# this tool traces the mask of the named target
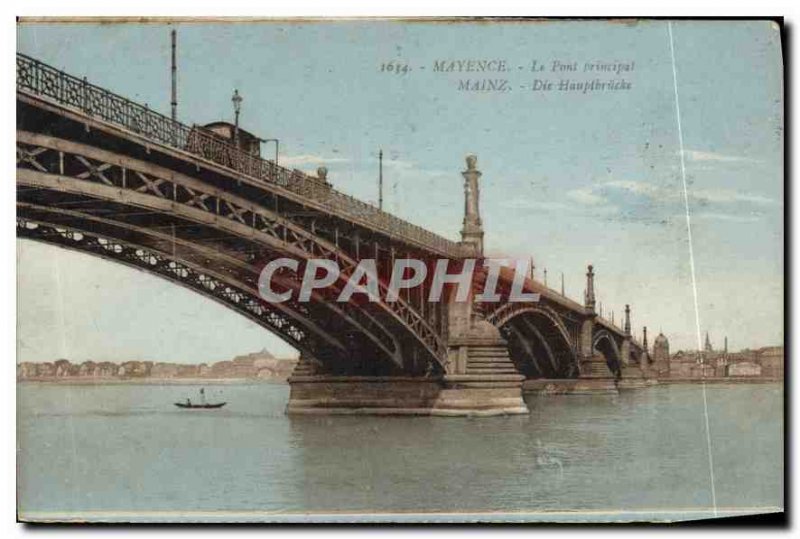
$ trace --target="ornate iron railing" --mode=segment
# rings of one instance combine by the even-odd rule
[[[242,174],[277,185],[312,200],[334,215],[358,220],[379,231],[423,246],[455,258],[460,257],[458,244],[416,225],[380,210],[376,207],[333,189],[318,178],[310,176],[298,170],[292,170],[279,166],[273,161],[254,156],[196,126],[187,126],[149,108],[41,62],[23,54],[17,53],[17,90],[32,94],[78,110],[84,114],[117,125],[157,143],[186,151]]]

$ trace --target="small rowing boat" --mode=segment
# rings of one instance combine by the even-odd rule
[[[217,409],[222,407],[226,405],[226,402],[214,403],[207,403],[205,395],[204,388],[200,388],[200,403],[192,403],[188,397],[185,402],[174,402],[175,406],[185,409]]]

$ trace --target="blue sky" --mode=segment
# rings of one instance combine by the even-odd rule
[[[455,240],[463,218],[462,177],[465,154],[477,153],[482,174],[482,209],[489,255],[532,257],[556,287],[563,270],[569,296],[581,298],[586,264],[595,264],[598,294],[607,313],[631,303],[634,328],[664,329],[674,349],[695,347],[696,339],[669,39],[665,20],[635,23],[575,22],[457,24],[342,21],[322,23],[177,24],[179,44],[179,118],[187,124],[233,118],[230,98],[235,87],[244,98],[241,126],[262,136],[280,138],[282,164],[311,171],[324,164],[336,188],[366,200],[377,200],[377,151],[385,150],[385,209]],[[676,21],[673,30],[701,323],[719,345],[726,334],[732,348],[777,344],[783,340],[783,204],[782,64],[778,29],[767,22]],[[211,361],[266,347],[282,355],[290,350],[259,327],[213,303],[153,277],[80,255],[19,241],[19,359],[98,358]],[[18,50],[164,112],[169,111],[169,31],[166,25],[25,24],[19,27]],[[634,71],[624,74],[632,89],[606,93],[534,92],[525,88],[536,76],[527,67],[533,62],[634,62]],[[461,93],[456,87],[465,74],[432,72],[435,60],[504,59],[511,71],[496,76],[510,79],[513,91],[501,93]],[[408,63],[412,70],[404,75],[381,73],[380,64],[391,61]],[[545,74],[549,79],[587,80],[587,75]]]

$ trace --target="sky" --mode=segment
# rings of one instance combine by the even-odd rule
[[[381,21],[178,24],[178,116],[185,124],[234,119],[231,98],[235,87],[243,97],[241,127],[264,138],[280,138],[280,164],[309,171],[325,165],[335,188],[367,201],[377,201],[377,150],[384,150],[384,209],[456,241],[463,216],[463,157],[476,153],[481,177],[481,205],[487,255],[534,259],[540,281],[546,267],[549,285],[559,289],[562,271],[568,296],[582,298],[587,263],[595,266],[597,295],[606,315],[619,317],[629,302],[635,334],[665,332],[673,350],[695,348],[698,344],[676,106],[678,97],[701,334],[720,347],[726,335],[732,350],[784,342],[782,62],[778,27],[763,21],[674,21],[675,85],[667,21],[618,22],[566,21],[484,24]],[[77,361],[142,359],[184,362],[216,361],[266,348],[276,355],[293,355],[293,349],[260,327],[216,303],[153,276],[106,261],[25,240],[18,240],[18,361],[66,358]],[[169,26],[162,24],[28,24],[19,25],[17,50],[168,114],[170,101]],[[533,80],[587,82],[624,79],[629,88],[611,91],[533,91]],[[436,61],[503,60],[509,71],[499,73],[436,72]],[[460,80],[507,79],[510,91],[459,91]],[[586,62],[632,66],[622,73],[585,73]],[[578,72],[553,71],[553,62],[577,65]],[[408,65],[400,74],[381,65]],[[532,72],[533,61],[546,69]]]

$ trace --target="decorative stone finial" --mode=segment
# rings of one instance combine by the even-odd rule
[[[477,161],[477,156],[469,154],[466,158],[467,170],[461,173],[464,179],[465,207],[463,225],[461,233],[462,237],[462,244],[468,245],[475,255],[482,255],[483,251],[483,239],[484,233],[480,216],[479,201],[480,193],[479,180],[482,174],[476,169]]]
[[[623,328],[626,334],[630,335],[631,329],[630,312],[630,308],[629,304],[625,304],[625,313],[624,328]]]
[[[589,310],[594,311],[596,303],[594,287],[594,278],[593,265],[589,264],[587,269],[588,269],[586,276],[587,282],[585,293],[585,305]]]
[[[319,179],[323,181],[326,181],[328,170],[326,167],[319,167],[317,170],[317,174]]]

